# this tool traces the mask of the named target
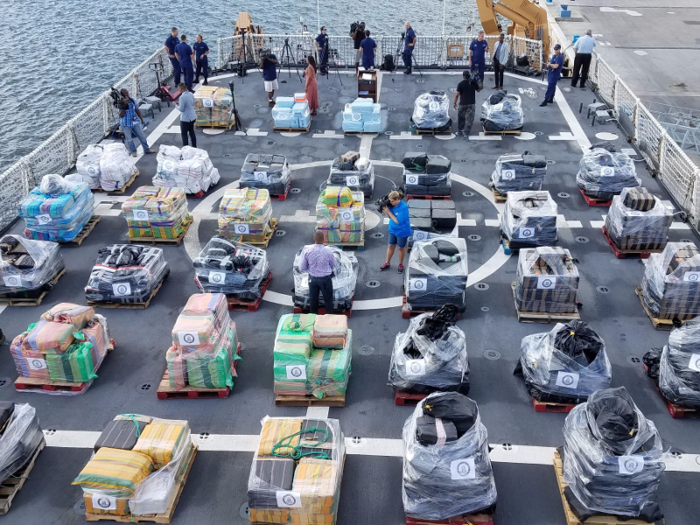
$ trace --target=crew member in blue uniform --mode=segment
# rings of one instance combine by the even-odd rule
[[[183,34],[181,38],[181,42],[175,47],[175,55],[179,61],[181,70],[184,77],[184,82],[187,86],[188,90],[192,91],[193,73],[193,64],[194,56],[193,51],[187,42],[187,37]]]
[[[550,103],[554,103],[554,98],[558,81],[561,76],[563,61],[563,56],[561,53],[561,45],[557,43],[554,47],[554,53],[548,65],[548,87],[545,96],[545,100],[539,105],[543,107]]]
[[[371,32],[368,30],[365,31],[366,38],[362,41],[360,49],[362,50],[362,65],[365,70],[374,69],[375,65],[375,56],[377,45],[375,41],[370,36]]]
[[[195,84],[199,83],[200,74],[202,74],[204,78],[203,85],[208,85],[208,58],[209,50],[208,45],[204,42],[201,34],[196,35],[196,42],[192,47],[194,52],[196,65],[195,79],[194,82]]]
[[[321,33],[315,38],[316,42],[318,55],[319,59],[319,67],[321,74],[325,74],[327,70],[328,66],[328,40],[327,29],[325,26],[321,28]]]
[[[171,30],[171,35],[166,39],[164,47],[171,62],[173,68],[173,72],[175,85],[178,85],[180,83],[181,73],[179,61],[175,55],[175,47],[179,44],[178,33],[178,28],[174,27]]]
[[[473,40],[469,48],[469,66],[472,74],[476,71],[480,79],[482,83],[484,79],[485,63],[485,54],[489,47],[488,43],[485,39],[485,35],[484,31],[479,31],[477,39]]]
[[[416,35],[409,22],[405,22],[405,45],[402,57],[406,69],[403,74],[411,74],[412,70],[412,56],[415,46],[417,39]]]

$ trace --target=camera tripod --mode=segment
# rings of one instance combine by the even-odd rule
[[[323,50],[322,48],[321,52],[321,56],[325,58],[326,62],[324,70],[320,73],[325,76],[328,81],[331,68],[335,71],[336,75],[334,79],[333,83],[335,83],[335,78],[337,78],[340,84],[341,88],[343,87],[342,80],[338,66],[335,55],[331,61],[330,57],[329,40],[327,36],[324,42]],[[319,56],[319,70],[320,68],[321,59]],[[336,88],[338,91],[340,90]]]
[[[280,56],[279,63],[278,77],[280,76],[283,68],[286,65],[288,69],[288,74],[291,79],[291,70],[293,65],[296,72],[300,82],[303,82],[302,77],[299,71],[299,65],[294,56],[292,52],[288,37],[286,37]]]
[[[230,92],[231,90],[233,111],[232,115],[235,119],[234,126],[234,131],[242,130],[242,126],[241,119],[240,115],[236,108],[234,86],[234,81],[232,80],[229,84]],[[227,133],[229,129],[227,125],[225,133]]]

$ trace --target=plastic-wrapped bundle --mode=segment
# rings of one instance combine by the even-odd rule
[[[450,175],[451,165],[451,161],[444,156],[436,155],[429,155],[419,152],[407,152],[402,160],[404,171],[403,180],[407,195],[436,195],[440,196],[451,195],[451,179]]]
[[[490,508],[496,503],[497,495],[492,468],[489,456],[487,431],[481,422],[477,404],[469,398],[456,392],[432,393],[418,404],[412,415],[406,421],[403,428],[404,453],[402,495],[403,504],[406,515],[415,519],[440,521]]]
[[[19,235],[5,235],[0,240],[0,298],[30,298],[37,297],[52,286],[50,283],[65,267],[63,259],[59,252],[59,245],[53,242],[29,240]]]
[[[624,387],[613,389],[605,389],[593,392],[586,403],[574,407],[566,419],[563,431],[565,440],[563,464],[564,479],[568,485],[565,495],[569,501],[575,509],[583,506],[584,514],[595,512],[625,516],[655,516],[650,521],[660,519],[657,505],[652,500],[665,467],[661,438],[653,422],[647,419],[637,407]]]
[[[605,200],[612,199],[613,195],[620,194],[623,188],[640,186],[641,182],[637,175],[633,160],[626,153],[610,151],[602,148],[593,148],[592,150],[584,154],[580,162],[576,180],[579,187],[589,197]]]
[[[700,253],[693,242],[680,242],[678,243],[668,243],[661,254],[651,254],[646,266],[641,288],[644,303],[656,318],[688,320],[700,314]]]
[[[358,132],[377,133],[382,131],[381,105],[367,98],[357,98],[354,102],[346,104],[342,116],[342,129],[346,132]]]
[[[76,169],[78,174],[87,185],[92,189],[96,189],[100,188],[100,162],[103,152],[103,146],[99,144],[90,144],[85,149],[78,157],[76,161]]]
[[[263,284],[270,274],[270,268],[265,251],[246,244],[233,242],[216,234],[205,246],[193,262],[195,270],[195,280],[201,291],[208,293],[222,293],[243,300],[255,300],[261,296]]]
[[[161,248],[127,244],[114,244],[100,249],[85,290],[87,300],[97,302],[113,302],[126,304],[146,302],[155,288],[169,275],[170,270]]]
[[[333,288],[333,312],[344,312],[351,309],[357,281],[359,267],[358,260],[352,252],[346,252],[334,246],[330,246],[335,258],[335,266],[332,274]],[[309,282],[309,272],[301,272],[299,267],[303,253],[311,246],[305,246],[300,249],[295,256],[293,268],[294,282],[294,288],[293,301],[295,306],[305,309],[310,307]],[[325,307],[325,303],[321,293],[319,299],[319,305]]]
[[[435,240],[440,239],[452,239],[458,237],[457,232],[452,231],[448,233],[439,233],[432,231],[428,231],[422,230],[418,228],[412,227],[412,235],[408,239],[408,244],[409,248],[412,248],[414,243],[421,241]]]
[[[462,312],[466,307],[466,286],[468,274],[467,253],[466,240],[459,238],[445,238],[428,241],[415,242],[411,251],[407,270],[405,274],[406,308],[420,310],[434,310],[445,304],[453,304]]]
[[[300,129],[307,129],[310,125],[311,116],[308,101],[296,102],[292,97],[279,97],[284,100],[280,101],[278,97],[277,103],[271,112],[274,122],[274,127],[283,129],[287,128]]]
[[[520,251],[516,274],[515,293],[518,310],[522,312],[567,313],[573,313],[577,311],[577,294],[579,282],[579,272],[573,261],[569,250],[556,247],[541,247],[534,249],[524,249]]]
[[[364,193],[365,198],[370,198],[373,192],[375,180],[374,167],[373,163],[367,158],[360,158],[357,152],[356,157],[352,155],[348,157],[344,155],[334,160],[330,170],[330,174],[327,183],[329,185],[349,187],[352,191],[360,191]]]
[[[515,372],[523,375],[529,391],[533,398],[543,402],[576,403],[584,401],[595,391],[609,387],[612,377],[611,365],[606,354],[604,340],[583,321],[571,321],[565,324],[559,323],[549,332],[534,334],[524,337],[521,343],[520,359]]]
[[[435,90],[419,95],[415,101],[413,114],[411,120],[417,129],[425,129],[446,130],[451,127],[452,121],[449,115],[449,101],[445,91]]]
[[[324,243],[330,244],[335,243],[359,243],[364,241],[365,214],[364,201],[364,194],[359,191],[353,191],[346,187],[334,186],[327,186],[320,194],[316,207],[316,214],[317,220],[315,230],[324,234]]]
[[[285,195],[288,190],[291,183],[291,170],[286,158],[282,155],[260,154],[248,154],[241,170],[241,176],[239,182],[239,188],[250,188],[267,189],[271,195]]]
[[[496,162],[496,170],[492,173],[490,186],[502,195],[506,195],[510,191],[540,191],[547,169],[547,163],[544,156],[529,154],[529,151],[522,154],[509,154],[500,156]]]
[[[158,188],[154,186],[141,186],[122,204],[122,211],[128,225],[128,237],[133,238],[177,238],[185,233],[186,223],[192,219],[188,213],[186,194],[182,188]]]
[[[232,120],[233,106],[233,98],[230,90],[223,87],[207,86],[202,86],[194,93],[194,109],[197,117],[196,122],[197,126],[227,127]]]
[[[120,143],[113,143],[104,145],[102,155],[100,161],[100,185],[103,190],[108,191],[114,191],[118,189],[123,188],[137,171],[133,157],[130,156],[129,152],[124,144]]]
[[[505,131],[518,130],[522,129],[524,121],[524,116],[521,104],[521,99],[519,95],[508,94],[504,91],[498,91],[486,99],[482,105],[481,119],[485,131]]]
[[[94,213],[94,198],[88,185],[84,182],[76,183],[54,174],[43,176],[40,186],[33,189],[19,205],[19,216],[25,219],[26,227],[24,233],[27,238],[50,241],[65,242],[71,241],[77,236]]]
[[[191,441],[188,421],[159,419],[137,414],[122,414],[115,417],[104,430],[97,442],[96,451],[72,484],[82,487],[86,511],[89,515],[126,517],[165,513],[171,504],[177,490],[184,482],[182,478],[195,454],[195,448]]]
[[[157,157],[157,171],[152,181],[154,186],[169,188],[181,188],[190,194],[195,194],[208,191],[209,187],[217,184],[220,179],[218,169],[213,166],[206,150],[185,146],[181,149],[175,146],[161,145]]]
[[[420,393],[430,393],[436,391],[458,391],[466,396],[469,391],[469,368],[465,333],[455,325],[456,310],[449,306],[444,306],[432,314],[423,314],[412,319],[408,331],[397,334],[393,349],[388,379],[388,384],[397,390],[412,391]]]
[[[501,229],[504,235],[508,240],[511,248],[518,248],[536,246],[548,246],[557,242],[557,205],[547,191],[510,191],[507,196],[505,208],[501,216]]]
[[[658,250],[663,249],[668,241],[668,233],[673,220],[673,212],[663,205],[661,201],[650,193],[647,189],[639,187],[624,188],[619,196],[614,196],[613,201],[605,220],[605,228],[609,236],[618,247],[625,250]]]
[[[265,417],[262,421],[262,429],[259,445],[252,463],[248,484],[248,503],[251,521],[255,523],[292,523],[300,525],[331,525],[336,522],[345,455],[344,439],[338,419],[274,418]]]
[[[272,233],[270,221],[272,217],[272,207],[268,189],[238,189],[228,188],[225,192],[219,206],[218,227],[218,233],[226,238],[240,242],[264,242],[266,237]]]
[[[35,409],[27,404],[16,404],[0,402],[0,411],[3,415],[3,421],[0,425],[0,483],[11,477],[27,463],[43,440],[43,433],[39,425]]]

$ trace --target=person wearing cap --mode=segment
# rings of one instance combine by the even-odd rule
[[[488,43],[485,39],[485,33],[482,29],[478,34],[477,38],[472,41],[469,47],[469,54],[468,61],[471,73],[478,73],[480,79],[483,83],[484,78],[485,64],[485,54],[489,49]]]
[[[575,57],[571,85],[575,88],[580,76],[580,88],[585,88],[592,57],[592,51],[596,45],[596,41],[592,36],[592,30],[588,29],[585,36],[578,39],[574,45]]]
[[[319,67],[321,74],[325,74],[327,69],[328,59],[328,39],[327,28],[323,26],[320,33],[316,38],[316,44],[318,53],[319,61]]]
[[[563,61],[563,56],[561,53],[561,45],[557,43],[554,47],[554,53],[548,64],[548,85],[544,100],[540,105],[540,107],[544,107],[549,103],[554,103],[554,98],[558,81],[561,76]]]

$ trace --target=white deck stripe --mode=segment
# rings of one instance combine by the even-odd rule
[[[307,408],[306,417],[314,419],[324,419],[328,418],[329,411],[329,407],[315,407],[311,406]]]
[[[479,135],[471,135],[467,138],[471,141],[501,141],[503,136],[499,135],[487,135],[483,132],[480,132]]]

